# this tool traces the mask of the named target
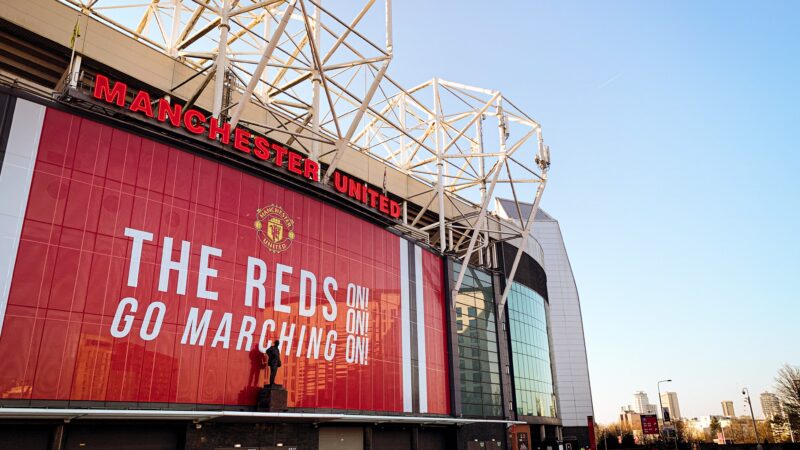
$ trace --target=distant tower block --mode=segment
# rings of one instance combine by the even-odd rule
[[[733,401],[727,400],[721,402],[723,416],[730,417],[735,417],[734,405]]]

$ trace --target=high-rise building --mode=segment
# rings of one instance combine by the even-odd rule
[[[643,391],[637,391],[633,396],[633,407],[634,411],[641,413],[644,406],[645,405],[649,404],[649,399],[647,393]]]
[[[780,402],[778,398],[775,394],[768,392],[764,392],[760,394],[760,399],[762,407],[762,411],[766,420],[771,420],[773,417],[782,415],[782,410]]]
[[[665,392],[661,394],[661,403],[664,409],[667,410],[670,417],[673,420],[679,419],[681,415],[677,395],[675,392]]]
[[[633,405],[634,411],[640,414],[656,414],[657,410],[656,405],[650,403],[649,398],[646,392],[642,391],[637,391],[633,397]]]
[[[727,400],[721,402],[722,408],[723,416],[735,418],[734,404],[733,401]]]

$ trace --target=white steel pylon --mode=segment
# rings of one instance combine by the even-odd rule
[[[195,69],[191,78],[203,77],[203,82],[190,99],[190,104],[205,90],[213,90],[212,116],[225,116],[234,125],[241,120],[245,105],[255,105],[263,109],[264,121],[250,121],[248,125],[270,132],[287,135],[285,139],[299,138],[299,128],[312,131],[309,148],[300,140],[295,141],[312,159],[318,159],[325,143],[337,150],[347,145],[361,121],[392,58],[391,1],[361,0],[353,2],[333,2],[327,7],[322,5],[322,0],[154,0],[144,3],[115,0],[58,0]],[[225,92],[226,77],[235,80],[236,99],[226,105]],[[189,80],[176,82],[175,90]]]
[[[500,92],[435,78],[413,88],[399,92],[381,104],[372,103],[380,115],[373,115],[356,136],[361,148],[411,176],[426,182],[430,189],[417,194],[427,199],[415,215],[404,217],[405,225],[418,232],[428,233],[432,242],[437,243],[441,251],[452,253],[465,262],[496,268],[490,243],[518,238],[519,250],[510,271],[509,280],[513,279],[523,250],[526,246],[546,181],[550,162],[549,148],[544,144],[541,126],[518,108]],[[502,219],[488,210],[499,190],[512,198],[521,219],[519,223]],[[455,281],[454,293],[460,288],[468,265],[464,264]],[[435,210],[439,219],[429,224],[420,221],[431,210]],[[533,204],[530,213],[523,216],[520,203]],[[508,295],[509,282],[500,304]],[[390,78],[385,78],[384,83],[393,83]]]

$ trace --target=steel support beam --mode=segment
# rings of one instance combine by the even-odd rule
[[[231,128],[235,128],[245,108],[249,103],[251,97],[274,51],[278,44],[280,36],[282,35],[290,19],[295,7],[297,0],[291,0],[288,5],[278,26],[273,33],[263,53],[255,70],[230,119]]]
[[[322,67],[318,67],[310,73],[312,82],[312,106],[311,110],[312,120],[311,124],[312,130],[315,134],[319,134],[321,130],[321,113],[320,109],[321,97],[321,87]],[[315,7],[314,12],[314,24],[312,40],[315,48],[320,48],[321,44],[321,35],[322,29],[320,22],[321,11],[319,7]],[[321,151],[321,145],[317,142],[313,142],[311,149],[311,153],[309,156],[311,160],[318,162]]]
[[[434,134],[437,163],[437,179],[436,186],[438,198],[439,216],[440,249],[443,253],[446,248],[446,229],[445,206],[444,197],[445,193],[444,186],[444,164],[443,151],[441,146],[442,122],[442,114],[439,93],[439,82],[438,78],[433,78],[434,119],[436,127]]]
[[[220,11],[219,12],[220,17],[219,30],[220,32],[218,50],[216,62],[215,81],[213,101],[212,115],[219,120],[221,117],[225,75],[226,75],[228,66],[227,59],[227,35],[230,27],[229,22],[230,4],[230,0],[224,0]]]
[[[523,231],[522,240],[516,253],[511,269],[507,274],[506,284],[501,297],[498,307],[498,317],[501,322],[503,320],[504,308],[509,294],[512,287],[514,278],[522,255],[524,251],[533,228],[536,214],[538,210],[543,191],[546,185],[549,161],[543,141],[540,129],[537,134],[539,138],[539,154],[548,162],[542,165],[542,180],[538,185],[533,204]]]
[[[352,137],[355,133],[361,120],[369,105],[370,100],[374,95],[389,65],[389,61],[386,61],[376,75],[371,84],[369,89],[351,122],[350,126],[345,135],[341,139],[343,146],[337,145],[337,152],[334,157],[325,174],[324,182],[327,182],[336,169],[343,154],[343,150],[347,145]]]

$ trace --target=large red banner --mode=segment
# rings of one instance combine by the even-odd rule
[[[276,381],[288,388],[290,408],[407,412],[409,395],[421,395],[412,412],[447,414],[449,410],[442,260],[424,249],[416,259],[401,255],[403,248],[419,248],[380,228],[329,205],[213,161],[64,112],[47,109],[0,340],[0,399],[11,399],[216,405],[253,405],[265,377],[261,354],[273,340],[279,340],[283,363]],[[402,347],[410,330],[415,333],[417,349]],[[416,305],[416,315],[402,313],[409,301]],[[419,372],[413,387],[403,370]]]

